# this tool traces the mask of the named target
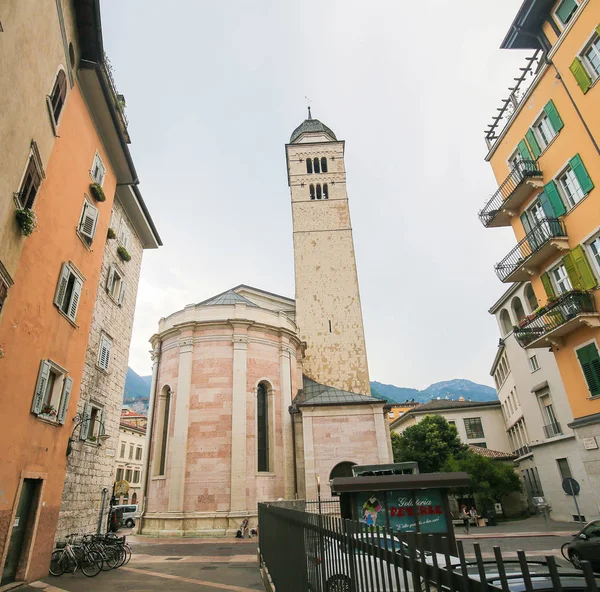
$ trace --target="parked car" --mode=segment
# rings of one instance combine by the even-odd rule
[[[568,544],[567,551],[569,559],[575,568],[581,569],[581,561],[586,560],[590,562],[594,571],[600,571],[600,520],[595,520],[590,522],[574,536],[573,540]]]
[[[139,517],[139,505],[135,504],[128,505],[124,504],[122,505],[117,505],[113,506],[113,510],[117,510],[122,509],[122,523],[125,527],[130,528],[135,527],[135,522]]]

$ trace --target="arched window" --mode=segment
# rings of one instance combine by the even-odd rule
[[[63,107],[66,96],[67,85],[65,72],[61,69],[58,73],[50,97],[51,109],[55,124],[57,124]]]
[[[308,174],[312,174],[313,170],[312,164],[312,160],[310,159],[306,159],[306,166],[307,172]]]
[[[166,467],[167,449],[171,400],[171,390],[169,386],[164,386],[159,397],[159,408],[157,428],[157,437],[155,452],[155,474],[161,476],[165,475]]]
[[[329,478],[330,482],[333,478],[342,477],[353,477],[352,468],[357,463],[346,461],[343,462],[341,462],[334,466],[330,473]]]
[[[321,160],[321,171],[322,173],[326,173],[327,171],[327,159],[324,157],[322,157]]]
[[[257,470],[260,472],[269,472],[269,424],[268,393],[266,385],[262,383],[257,386]]]
[[[313,200],[315,199],[315,189],[314,185],[311,184],[309,188],[310,192],[310,199]]]
[[[536,298],[531,284],[528,284],[525,289],[525,295],[531,312],[534,312],[538,307],[538,302]]]
[[[520,321],[525,317],[525,312],[521,301],[518,297],[514,297],[512,301],[512,308],[514,315],[514,317],[518,323]]]
[[[320,173],[320,167],[319,158],[314,158],[313,160],[313,164],[314,172],[316,173]]]
[[[506,309],[502,309],[500,316],[500,322],[503,334],[503,336],[509,334],[512,329],[512,325],[509,313]]]
[[[325,184],[323,186],[323,199],[328,199],[328,186],[329,185]]]
[[[317,184],[316,189],[316,198],[319,200],[323,199],[322,198],[322,189],[320,184]]]
[[[135,491],[132,496],[131,501],[132,504],[136,504],[137,502],[137,494]]]

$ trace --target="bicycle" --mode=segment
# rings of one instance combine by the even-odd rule
[[[100,553],[86,544],[77,545],[69,542],[79,535],[73,534],[65,536],[66,541],[57,543],[57,547],[52,553],[49,571],[52,576],[60,576],[66,573],[75,573],[79,567],[83,574],[89,577],[95,577],[102,569],[104,561]]]

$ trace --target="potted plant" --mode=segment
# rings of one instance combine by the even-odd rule
[[[114,230],[113,229],[109,227],[107,233],[107,239],[112,239],[116,238],[116,234]]]
[[[0,359],[2,359],[4,357],[5,353],[1,345],[0,348]]]
[[[90,442],[96,442],[96,436],[90,435],[92,436],[88,436],[87,440]]]
[[[37,226],[37,217],[35,213],[32,209],[28,208],[24,208],[16,210],[16,219],[21,229],[22,234],[25,236],[31,235]]]
[[[106,199],[103,189],[101,185],[97,183],[92,183],[90,186],[90,190],[95,200],[99,202],[104,202]]]
[[[53,405],[49,405],[47,404],[42,407],[41,414],[47,416],[56,417],[57,413]]]
[[[122,261],[127,262],[131,261],[131,256],[125,248],[121,245],[117,248],[117,252]]]

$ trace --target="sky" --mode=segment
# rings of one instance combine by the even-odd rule
[[[144,252],[129,363],[138,374],[151,374],[150,340],[161,317],[242,283],[294,297],[294,279],[290,196],[286,176],[285,145],[294,129],[306,118],[306,97],[310,97],[312,113],[346,142],[346,171],[371,380],[422,389],[437,381],[462,378],[493,385],[489,372],[499,339],[496,321],[487,311],[507,287],[497,279],[492,267],[516,244],[511,228],[484,229],[476,214],[498,187],[486,158],[483,133],[528,53],[498,48],[522,0],[422,0],[418,2],[334,0],[275,1],[143,0],[101,0],[104,45],[112,63],[117,86],[126,99],[132,152],[140,180],[140,188],[165,246]]]

